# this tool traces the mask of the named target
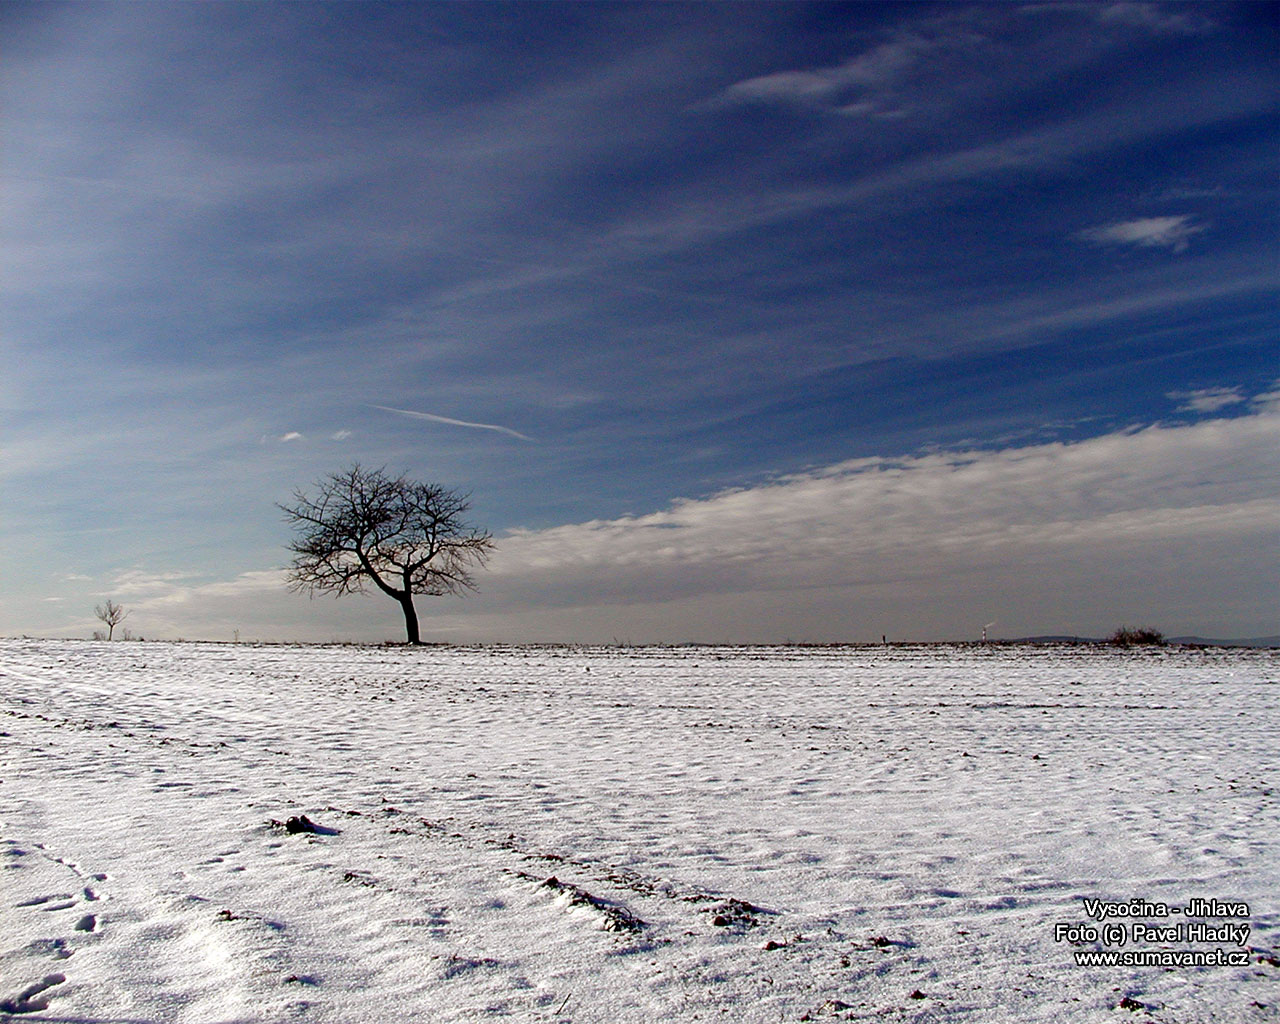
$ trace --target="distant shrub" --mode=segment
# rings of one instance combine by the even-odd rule
[[[1121,646],[1152,645],[1164,645],[1166,641],[1163,634],[1159,631],[1148,627],[1140,628],[1120,627],[1107,639],[1110,644]]]

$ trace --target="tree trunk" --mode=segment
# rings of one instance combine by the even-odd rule
[[[406,593],[399,599],[405,617],[407,636],[407,642],[411,645],[421,644],[418,620],[416,611],[411,593]]]

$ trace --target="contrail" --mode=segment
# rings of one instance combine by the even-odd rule
[[[504,426],[464,421],[429,413],[383,406],[379,405],[371,405],[372,408],[395,413],[407,416],[455,426],[496,431],[525,441],[534,442],[534,439]]]

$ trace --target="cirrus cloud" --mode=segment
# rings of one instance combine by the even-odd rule
[[[1150,248],[1166,248],[1176,252],[1185,251],[1189,246],[1191,238],[1206,231],[1207,225],[1197,223],[1191,215],[1150,217],[1118,222],[1087,229],[1079,233],[1080,238],[1093,243],[1127,245]]]
[[[1214,387],[1189,391],[1178,391],[1168,393],[1167,397],[1181,402],[1176,411],[1181,412],[1204,413],[1213,413],[1227,407],[1245,402],[1246,400],[1240,387]]]

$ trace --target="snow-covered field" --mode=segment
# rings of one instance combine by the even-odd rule
[[[492,1018],[586,1022],[870,1020],[965,1021],[1248,1021],[1280,1018],[1280,653],[1261,651],[922,646],[894,648],[376,648],[4,640],[0,658],[0,1018],[87,1022],[468,1021]],[[1145,900],[1181,910],[1193,897],[1247,903],[1247,914],[1206,920],[1250,928],[1244,941],[1133,939],[1135,923],[1186,924],[1184,916],[1090,919],[1084,900]],[[1128,949],[1248,952],[1244,966],[1076,966],[1074,953],[1114,947],[1054,939],[1057,923],[1125,926]],[[321,831],[292,833],[272,824],[303,814]]]

